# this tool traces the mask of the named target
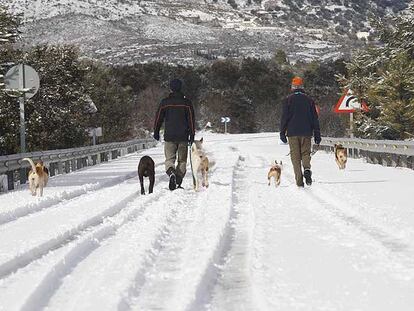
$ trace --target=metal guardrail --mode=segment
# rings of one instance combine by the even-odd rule
[[[414,141],[403,141],[381,140],[375,140],[352,138],[339,138],[323,137],[322,141],[318,149],[334,152],[334,144],[340,144],[348,150],[348,156],[354,158],[365,158],[368,163],[379,164],[386,166],[403,167],[414,169]]]
[[[4,156],[0,156],[0,193],[12,190],[17,186],[21,184],[25,184],[27,180],[27,174],[30,169],[30,164],[26,161],[21,160],[27,157],[35,161],[42,160],[49,169],[50,176],[69,173],[85,167],[94,165],[114,159],[118,157],[144,149],[154,147],[157,143],[152,139],[138,139],[125,142],[118,142],[85,147],[66,149],[55,150],[16,154]]]

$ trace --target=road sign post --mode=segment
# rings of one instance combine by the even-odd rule
[[[353,132],[354,128],[354,113],[357,111],[361,110],[365,112],[369,112],[369,109],[365,102],[360,102],[357,97],[353,94],[351,90],[347,90],[344,94],[339,100],[335,107],[334,108],[334,112],[339,114],[348,113],[350,114],[350,123],[349,134],[352,139],[354,136]]]
[[[221,122],[224,123],[225,130],[224,133],[227,134],[227,125],[230,121],[230,118],[228,117],[221,117]]]
[[[354,114],[352,111],[350,114],[350,138],[354,138]]]
[[[26,149],[25,120],[25,94],[19,98],[20,114],[20,143],[21,153],[26,153]],[[26,86],[25,79],[25,66],[23,63],[19,68],[19,84],[20,90],[24,90]]]
[[[18,97],[19,106],[20,110],[20,153],[26,153],[25,116],[25,100],[33,97],[37,92],[40,86],[40,80],[38,75],[36,71],[31,67],[22,63],[11,68],[6,74],[4,78],[6,89],[6,91],[10,97]]]
[[[92,137],[92,141],[93,145],[96,145],[96,139],[97,137],[101,137],[103,136],[102,127],[98,127],[96,128],[89,128],[88,131],[90,137]]]

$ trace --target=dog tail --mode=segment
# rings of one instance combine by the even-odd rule
[[[36,172],[36,167],[32,159],[28,158],[23,158],[22,161],[28,161],[31,165],[33,173],[34,172]]]

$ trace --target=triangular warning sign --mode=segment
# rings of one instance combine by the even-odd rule
[[[359,102],[357,97],[353,94],[351,90],[349,90],[345,92],[345,93],[339,100],[335,107],[334,108],[334,112],[337,113],[351,113],[355,112],[360,109],[368,113],[369,109],[365,102]]]

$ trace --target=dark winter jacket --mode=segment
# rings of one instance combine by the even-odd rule
[[[154,126],[154,134],[158,134],[163,123],[164,123],[164,140],[171,142],[186,142],[194,140],[195,130],[195,119],[193,106],[190,100],[189,100],[180,92],[173,92],[166,98],[162,100],[157,111]]]
[[[281,134],[285,134],[288,136],[299,136],[308,137],[315,136],[315,140],[320,139],[320,127],[315,104],[313,100],[301,89],[293,90],[293,93],[287,97],[283,103],[283,111],[281,119],[280,130]]]

